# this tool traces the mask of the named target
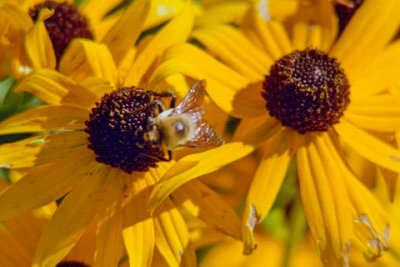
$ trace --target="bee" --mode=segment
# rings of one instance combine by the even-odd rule
[[[217,147],[223,144],[224,140],[208,124],[203,118],[205,112],[202,103],[205,93],[205,81],[201,80],[194,84],[182,101],[175,108],[175,97],[171,92],[161,93],[162,94],[153,93],[156,97],[152,102],[155,107],[155,116],[149,120],[145,137],[151,144],[159,146],[168,151],[170,161],[171,157],[171,151],[181,148],[185,146],[190,147],[197,147],[210,148]],[[162,97],[172,97],[170,104],[170,108],[166,110],[160,99]]]

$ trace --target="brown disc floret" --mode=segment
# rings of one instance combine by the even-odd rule
[[[262,95],[267,102],[266,106],[270,115],[275,117],[281,121],[282,125],[290,127],[302,134],[309,132],[313,132],[326,131],[329,126],[338,123],[349,102],[349,84],[345,74],[336,59],[328,56],[325,52],[315,49],[308,48],[301,51],[295,51],[281,58],[271,67],[269,75],[265,78]]]
[[[105,94],[92,110],[89,121],[86,122],[86,131],[89,135],[89,148],[93,150],[97,156],[97,161],[120,169],[128,173],[135,171],[146,171],[151,167],[155,167],[157,162],[163,159],[164,153],[160,147],[153,144],[145,138],[145,134],[149,121],[155,116],[152,104],[152,97],[149,92],[139,88],[131,87],[123,87],[109,94]]]
[[[45,20],[44,23],[52,43],[55,53],[57,61],[58,63],[61,56],[73,38],[82,38],[93,39],[93,36],[88,26],[86,18],[80,14],[76,6],[65,3],[58,3],[54,1],[46,1],[36,5],[31,9],[29,10],[29,14],[34,21],[36,21],[41,9],[46,8],[54,10],[53,15]]]

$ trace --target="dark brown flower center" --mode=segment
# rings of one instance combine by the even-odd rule
[[[154,107],[148,105],[153,101],[151,94],[141,88],[129,87],[125,88],[121,88],[109,94],[105,94],[92,110],[89,121],[86,121],[86,131],[89,135],[88,139],[90,143],[88,147],[96,153],[98,162],[104,163],[122,170],[128,173],[135,171],[146,171],[151,167],[155,167],[157,162],[163,159],[164,153],[160,147],[151,143],[144,136],[148,126],[149,119],[154,118]]]
[[[61,56],[73,38],[84,38],[93,39],[93,35],[89,29],[86,19],[79,12],[76,7],[76,6],[65,3],[59,3],[52,1],[46,1],[43,3],[38,4],[29,10],[29,14],[34,21],[37,20],[40,10],[44,8],[53,9],[54,13],[53,15],[44,21],[45,25],[50,37],[55,53],[57,61],[58,63]]]
[[[84,263],[75,261],[64,261],[59,263],[55,266],[58,267],[89,267],[91,266]]]
[[[322,51],[308,48],[302,51],[295,51],[279,59],[270,69],[270,74],[266,76],[264,83],[264,90],[262,94],[267,103],[266,106],[270,115],[275,117],[281,121],[282,125],[290,127],[302,134],[309,132],[325,131],[329,126],[338,122],[349,102],[349,85],[346,76],[341,68],[335,58],[332,58]]]

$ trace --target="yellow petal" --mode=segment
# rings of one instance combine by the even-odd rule
[[[356,235],[362,243],[362,247],[365,256],[369,259],[375,259],[381,256],[385,251],[389,249],[389,231],[390,229],[388,220],[385,212],[382,207],[371,193],[355,176],[350,179],[346,179],[346,186],[349,192],[349,197],[355,208],[355,212],[357,216],[355,223]]]
[[[252,82],[256,82],[264,79],[264,75],[268,73],[270,65],[272,64],[272,60],[251,43],[240,31],[230,26],[219,24],[213,24],[211,25],[203,26],[195,30],[192,35],[203,44],[204,44],[211,53],[220,59],[233,69],[245,76]]]
[[[294,146],[297,138],[296,133],[288,128],[286,128],[269,139],[267,143],[265,144],[267,152],[264,154],[251,185],[247,196],[242,224],[244,247],[244,253],[249,254],[256,246],[253,235],[255,224],[261,222],[268,213],[274,202],[284,178],[290,160],[293,155]]]
[[[19,240],[14,237],[5,229],[0,229],[0,236],[1,240],[0,245],[1,252],[0,257],[0,262],[1,266],[13,267],[26,266],[30,266],[32,259],[32,251],[28,251],[21,245]]]
[[[121,9],[114,11],[101,19],[102,20],[97,20],[97,22],[90,21],[90,28],[96,42],[100,42],[118,20],[121,16],[124,10],[125,9]],[[90,0],[91,2],[95,2],[98,6],[98,2]],[[120,3],[115,3],[118,4]]]
[[[91,77],[86,79],[79,82],[79,86],[80,85],[93,94],[96,95],[96,102],[104,96],[104,94],[108,93],[108,94],[112,92],[114,89],[109,81],[106,80],[102,78]],[[91,104],[94,105],[94,103]]]
[[[294,16],[293,21],[294,26],[293,33],[293,37],[292,37],[295,49],[304,49],[310,45],[314,45],[321,50],[328,51],[334,41],[337,37],[338,26],[337,25],[337,20],[332,3],[328,1],[314,1],[307,4],[300,4],[297,12]]]
[[[49,104],[55,105],[66,104],[73,104],[85,107],[91,107],[98,100],[97,96],[82,86],[81,86],[74,81],[53,70],[47,69],[39,69],[30,74],[21,81],[15,89],[16,92],[29,92]]]
[[[259,147],[262,143],[268,140],[269,138],[282,129],[281,125],[279,121],[271,117],[265,116],[259,116],[254,118],[248,119],[243,119],[236,130],[234,136],[234,141],[242,141],[255,147]]]
[[[169,48],[165,53],[165,61],[155,70],[150,79],[150,88],[157,87],[158,84],[168,77],[177,73],[181,73],[197,80],[205,79],[207,82],[206,90],[209,95],[221,109],[233,115],[238,115],[237,109],[235,101],[236,93],[242,88],[246,86],[249,82],[248,80],[238,73],[229,68],[200,49],[190,44],[178,44]]]
[[[0,134],[20,133],[27,132],[36,132],[56,130],[62,130],[85,129],[85,121],[89,118],[89,114],[88,110],[73,106],[64,105],[62,106],[44,106],[32,109],[16,115],[0,123]]]
[[[263,88],[263,82],[257,82],[259,83],[252,84],[241,90],[237,92],[233,101],[234,114],[238,114],[234,117],[245,118],[261,116],[267,114],[268,112],[266,108],[266,102],[261,95]]]
[[[170,60],[176,60],[182,64],[187,63],[187,65],[193,65],[195,69],[204,74],[207,80],[215,80],[222,84],[236,89],[237,90],[245,86],[249,83],[249,80],[235,71],[220,62],[202,50],[195,46],[187,43],[174,44],[165,51],[164,62],[168,62]],[[166,75],[163,78],[161,71],[159,74],[161,77],[156,76],[158,69],[157,67],[155,74],[153,74],[150,80],[150,84],[155,85],[163,80]]]
[[[25,38],[25,48],[28,56],[32,64],[35,69],[42,68],[47,68],[54,69],[56,66],[56,57],[54,51],[53,46],[43,21],[53,14],[54,11],[51,11],[47,9],[42,9],[39,15],[38,20],[33,27],[28,33]],[[43,14],[47,12],[49,14]]]
[[[271,59],[276,60],[286,54],[291,53],[292,47],[288,34],[281,23],[275,21],[271,21],[267,22],[258,15],[259,10],[252,8],[247,13],[244,18],[241,24],[241,28],[244,34],[260,49],[264,50],[270,58],[269,60],[269,64],[273,64],[272,63]]]
[[[117,169],[112,169],[110,174],[105,182],[104,186],[107,190],[103,193],[99,203],[100,210],[99,208],[98,220],[95,259],[95,265],[100,267],[117,266],[122,254],[124,247],[122,236],[122,223],[121,200],[123,190],[123,182],[118,174],[121,170]]]
[[[36,136],[18,142],[3,144],[5,145],[0,146],[0,165],[4,167],[13,168],[23,168],[42,165],[54,161],[61,159],[70,158],[82,152],[88,145],[87,134],[83,132],[72,131],[70,132],[61,132],[48,135],[44,137]]]
[[[173,44],[185,42],[189,36],[190,32],[192,29],[194,19],[192,7],[188,0],[182,12],[178,15],[159,31],[150,41],[137,57],[128,74],[124,83],[127,86],[138,85],[146,72],[156,59],[161,56],[164,51]]]
[[[314,47],[318,48],[321,46],[322,40],[322,29],[318,26],[314,26],[310,31],[309,29],[309,33],[307,37],[306,43],[306,47]]]
[[[380,93],[389,87],[398,82],[398,78],[400,75],[400,62],[396,59],[400,57],[400,41],[396,41],[388,46],[373,59],[368,62],[359,70],[354,70],[353,68],[347,69],[345,71],[351,85],[351,98],[355,100],[361,99],[365,97]]]
[[[87,0],[80,3],[79,4],[79,12],[85,16],[88,21],[92,24],[91,26],[96,28],[97,24],[104,20],[106,16],[112,10],[117,7],[120,3],[120,1],[116,0],[107,1],[103,3],[100,6],[99,3],[95,0]]]
[[[189,244],[189,234],[185,222],[182,217],[177,208],[173,207],[172,201],[168,199],[163,204],[161,208],[163,209],[156,217],[154,221],[156,240],[156,245],[160,253],[168,264],[170,266],[180,266],[181,261],[185,262],[184,266],[196,266],[196,258],[193,250]]]
[[[13,24],[16,29],[20,29],[24,32],[27,32],[33,25],[32,19],[30,17],[27,13],[22,10],[17,6],[12,4],[2,3],[0,5],[0,16],[5,18]]]
[[[0,220],[21,214],[49,203],[65,195],[82,176],[92,171],[96,164],[93,153],[86,148],[79,154],[68,160],[63,159],[32,170],[25,176],[9,187],[0,194]]]
[[[196,25],[201,25],[211,23],[225,23],[227,24],[232,23],[239,24],[243,17],[245,12],[250,4],[245,1],[217,1],[216,3],[207,8],[205,12],[196,20]]]
[[[241,239],[240,225],[240,221],[236,214],[230,206],[212,190],[197,180],[194,180],[187,183],[173,193],[173,198],[183,205],[191,214],[203,220],[206,224],[211,226],[217,230],[229,235],[239,240]]]
[[[127,225],[123,230],[123,237],[126,249],[129,256],[129,266],[138,267],[150,267],[152,262],[153,255],[155,244],[155,238],[153,218],[150,215],[147,209],[148,196],[150,195],[148,183],[147,185],[146,180],[141,177],[134,177],[133,187],[131,189],[131,193],[135,195],[127,204],[124,208],[124,213],[123,215]],[[128,187],[129,189],[129,182]]]
[[[146,19],[144,29],[149,29],[161,24],[166,21],[172,18],[182,10],[185,4],[184,0],[152,0],[150,6],[149,14]]]
[[[255,150],[252,146],[244,144],[240,142],[224,144],[223,146],[200,153],[189,155],[181,159],[173,166],[172,166],[162,178],[161,182],[154,187],[149,200],[149,208],[153,210],[176,189],[185,183],[191,180],[219,169],[225,165],[245,156]]]
[[[46,228],[39,242],[33,262],[33,266],[37,267],[42,266],[54,266],[63,259],[77,242],[95,216],[98,200],[101,196],[100,189],[108,175],[110,168],[107,167],[93,174],[89,174],[78,184],[74,188],[64,199]]]
[[[297,158],[301,193],[304,207],[311,232],[321,253],[321,257],[323,262],[332,264],[336,262],[338,264],[344,264],[347,259],[346,248],[348,246],[351,236],[353,219],[350,215],[350,210],[349,201],[344,183],[345,178],[338,170],[338,164],[330,154],[331,153],[324,143],[327,134],[325,133],[320,136],[315,136],[307,139],[305,145],[299,149]]]
[[[32,259],[35,250],[41,234],[47,223],[45,218],[30,213],[28,214],[3,221],[5,229],[1,228],[0,231],[0,246],[1,250],[0,257],[0,262],[1,266],[30,266]]]
[[[202,267],[206,267],[235,266],[235,267],[244,266],[254,267],[259,266],[278,267],[283,265],[286,249],[283,242],[276,239],[263,232],[261,232],[259,236],[259,241],[258,246],[252,255],[244,255],[240,252],[242,244],[239,241],[225,240],[214,245],[210,248],[202,259],[199,266]],[[305,259],[304,255],[291,254],[290,258],[294,258],[296,263],[295,265],[287,265],[291,267],[296,266],[303,266],[301,267],[310,266],[317,267],[321,265],[315,265]]]
[[[113,26],[103,39],[102,42],[107,45],[115,61],[116,65],[120,65],[119,64],[131,46],[134,46],[138,38],[142,31],[143,26],[148,14],[150,1],[142,0],[136,0],[128,7],[117,22]]]
[[[398,28],[400,22],[400,18],[398,15],[400,11],[400,2],[396,0],[372,0],[364,2],[356,12],[348,24],[338,40],[333,47],[330,54],[338,59],[344,69],[361,69],[381,51],[392,39]]]
[[[344,116],[347,120],[360,127],[368,130],[389,132],[398,131],[400,130],[400,98],[391,94],[381,94],[379,95],[358,97],[354,97],[347,109]]]
[[[400,151],[392,147],[375,137],[360,129],[342,118],[341,122],[335,125],[334,124],[334,129],[338,132],[339,136],[345,141],[347,145],[356,151],[361,155],[367,159],[377,164],[394,171],[400,171]]]
[[[383,254],[383,252],[388,249],[389,225],[385,212],[375,198],[361,182],[353,174],[347,167],[335,151],[334,145],[330,142],[328,138],[325,138],[324,142],[329,151],[329,153],[336,162],[337,170],[345,177],[344,182],[348,193],[348,197],[352,204],[353,221],[354,225],[355,233],[359,240],[357,240],[361,245],[365,256],[370,259],[375,259]]]
[[[103,78],[111,83],[114,88],[118,84],[117,71],[114,61],[111,54],[106,45],[98,43],[85,39],[75,38],[77,39],[72,40],[60,61],[59,71],[63,74],[75,80],[80,81],[90,77],[94,77]]]
[[[73,247],[66,257],[64,257],[63,261],[75,261],[79,262],[84,263],[90,266],[94,266],[94,258],[93,256],[95,252],[96,238],[96,229],[97,225],[94,219],[86,228],[84,232],[77,243]]]
[[[259,0],[258,1],[258,7],[260,14],[261,17],[267,21],[272,18],[273,19],[279,21],[283,21],[294,14],[299,8],[300,2],[296,0],[271,1]],[[267,10],[263,9],[267,4]],[[312,3],[319,2],[317,1],[316,1]]]

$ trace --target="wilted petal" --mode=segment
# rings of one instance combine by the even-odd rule
[[[253,233],[255,225],[263,220],[272,206],[278,193],[286,173],[287,168],[294,152],[295,147],[296,133],[288,128],[286,128],[270,138],[265,145],[266,152],[265,152],[250,187],[245,204],[242,226],[244,246],[244,253],[249,254],[256,246]]]
[[[343,172],[339,172],[340,167],[335,157],[338,151],[331,151],[324,141],[328,141],[326,132],[318,136],[311,136],[305,140],[305,144],[299,148],[297,155],[297,161],[298,165],[300,186],[302,199],[310,228],[312,234],[323,261],[327,266],[335,266],[335,264],[340,264],[345,265],[347,260],[347,248],[352,237],[353,225],[353,219],[351,215],[351,206],[349,206],[349,197],[344,182],[348,178]]]

